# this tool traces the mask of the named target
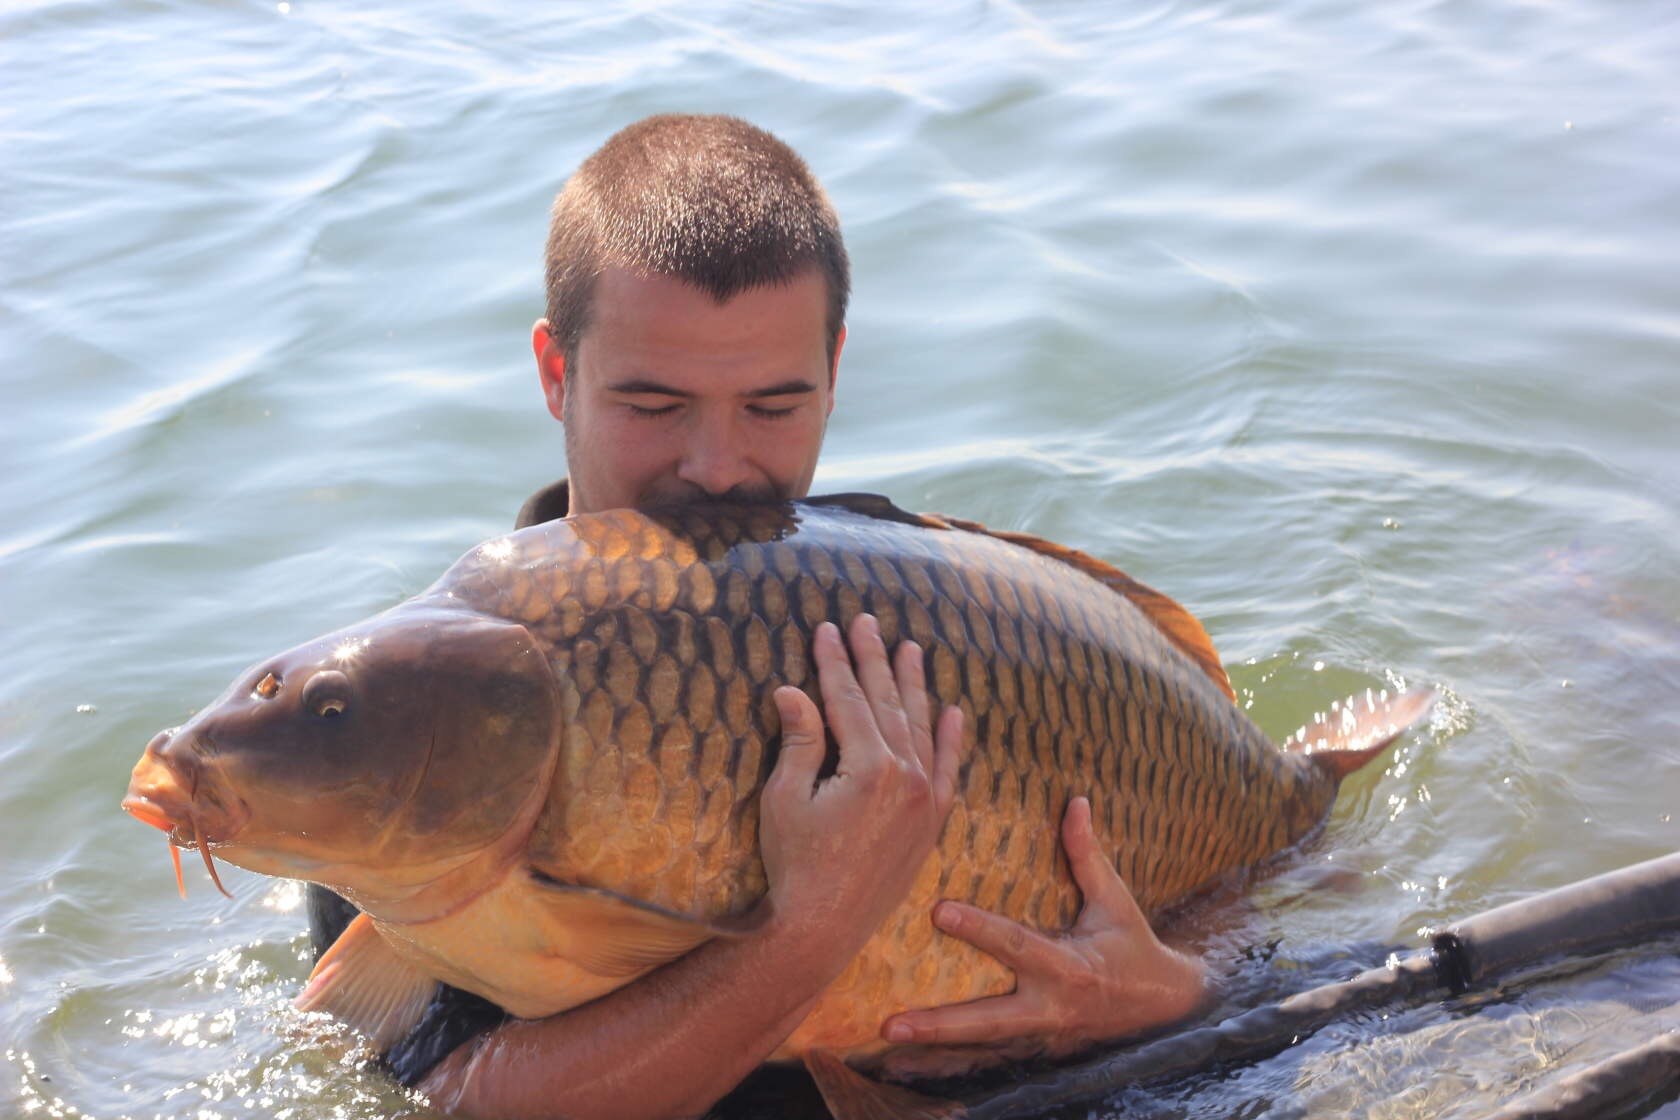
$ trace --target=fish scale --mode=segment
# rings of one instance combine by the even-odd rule
[[[833,506],[788,510],[619,512],[541,526],[513,537],[517,554],[492,561],[479,552],[443,581],[476,609],[527,622],[546,644],[557,679],[574,681],[582,717],[567,734],[550,809],[537,826],[530,861],[555,880],[609,890],[680,913],[715,919],[749,910],[766,887],[756,842],[758,795],[774,764],[779,723],[770,693],[785,682],[818,696],[808,652],[816,624],[871,610],[890,645],[909,637],[924,647],[933,702],[962,706],[977,750],[960,775],[960,808],[915,889],[834,985],[785,1050],[827,1044],[855,1054],[871,1050],[879,1021],[904,1007],[937,1005],[1006,991],[1012,978],[998,963],[934,931],[928,915],[937,898],[955,896],[1048,930],[1070,926],[1080,902],[1056,837],[1068,796],[1090,794],[1098,833],[1146,913],[1157,912],[1236,867],[1251,865],[1301,837],[1326,811],[1336,784],[1301,758],[1280,753],[1128,599],[1060,561],[976,532],[918,526]],[[582,615],[552,610],[528,589],[544,583],[582,588]],[[677,697],[692,736],[663,740],[652,730],[677,718]],[[678,741],[688,750],[681,765],[657,764]],[[938,943],[935,965],[921,955]]]

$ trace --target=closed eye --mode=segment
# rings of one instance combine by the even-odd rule
[[[759,405],[748,405],[747,409],[749,413],[760,418],[769,419],[778,419],[790,416],[796,411],[798,406],[791,406],[776,408]]]
[[[648,407],[627,402],[626,406],[634,416],[648,418],[660,417],[673,413],[679,406],[675,403],[657,407]]]

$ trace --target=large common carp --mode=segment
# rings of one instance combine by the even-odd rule
[[[1071,925],[1080,901],[1058,844],[1058,823],[1070,796],[1090,795],[1096,830],[1147,915],[1300,840],[1325,817],[1341,777],[1376,754],[1427,702],[1414,693],[1325,721],[1294,751],[1277,750],[1241,711],[1202,627],[1176,604],[1096,560],[1038,539],[902,512],[880,497],[850,496],[781,505],[701,505],[583,516],[544,524],[481,544],[423,593],[378,616],[259,663],[183,727],[158,734],[136,766],[125,808],[187,845],[259,872],[323,882],[365,911],[318,966],[305,997],[390,1042],[415,1022],[438,979],[483,995],[519,1017],[549,1016],[596,997],[728,930],[767,890],[757,844],[759,793],[777,756],[779,722],[772,691],[785,682],[817,694],[809,652],[815,625],[873,611],[889,647],[907,636],[922,644],[934,703],[962,706],[973,743],[950,819],[911,892],[777,1054],[788,1058],[817,1047],[860,1058],[884,1048],[878,1027],[892,1013],[1008,991],[1013,978],[1002,965],[932,927],[932,903],[951,896],[1052,931]]]

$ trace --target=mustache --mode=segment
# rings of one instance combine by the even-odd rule
[[[722,492],[711,492],[696,484],[682,480],[674,480],[643,494],[637,506],[679,505],[718,501],[742,503],[774,503],[791,500],[792,495],[771,483],[737,484]]]

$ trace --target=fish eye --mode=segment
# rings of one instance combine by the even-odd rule
[[[303,687],[302,706],[321,718],[335,718],[347,710],[351,689],[350,682],[343,672],[335,670],[323,670],[313,675]]]
[[[271,699],[280,692],[281,682],[273,672],[269,672],[254,686],[253,695],[264,700]]]

